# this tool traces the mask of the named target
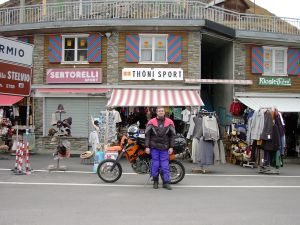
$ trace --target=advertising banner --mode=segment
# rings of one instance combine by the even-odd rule
[[[260,86],[290,86],[292,85],[292,81],[290,77],[259,77],[258,84]]]
[[[29,67],[25,67],[2,62],[0,62],[0,93],[7,94],[25,96],[29,96],[30,92],[31,84],[31,68]]]
[[[32,66],[33,45],[30,44],[17,41],[8,39],[6,38],[0,37],[0,60],[11,62],[19,64],[23,64],[28,66]]]
[[[61,69],[48,69],[47,72],[47,83],[98,83],[102,83],[102,72],[101,68],[65,68]]]
[[[153,68],[155,69],[149,68],[126,68],[122,69],[122,80],[137,80],[135,81],[142,80],[152,80],[171,81],[171,80],[178,81],[183,80],[183,70],[180,68]]]

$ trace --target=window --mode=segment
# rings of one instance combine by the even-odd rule
[[[281,76],[287,76],[287,48],[273,47],[264,47],[264,75]]]
[[[167,35],[165,34],[157,35],[147,34],[144,34],[140,35],[140,63],[167,63]]]
[[[63,59],[62,61],[66,63],[70,62],[73,63],[87,63],[87,42],[88,36],[63,36],[63,53],[62,55]]]

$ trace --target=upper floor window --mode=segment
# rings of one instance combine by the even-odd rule
[[[142,63],[167,63],[167,34],[142,34],[138,37],[140,37],[140,58],[139,62]]]
[[[87,35],[81,35],[79,36],[63,36],[62,39],[62,48],[63,46],[62,53],[62,62],[79,63],[86,63],[88,62],[87,55],[88,47],[87,43],[88,37]]]
[[[263,46],[264,52],[264,75],[281,76],[287,76],[287,48],[277,47],[269,47],[265,46],[264,48]]]

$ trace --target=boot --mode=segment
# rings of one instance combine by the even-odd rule
[[[153,182],[154,180],[153,187],[154,189],[158,189],[158,177],[153,177]]]
[[[170,184],[168,183],[164,183],[163,185],[163,189],[164,188],[168,190],[172,190],[172,188]]]

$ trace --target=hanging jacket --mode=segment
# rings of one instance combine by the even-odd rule
[[[263,140],[263,145],[262,145],[264,150],[267,151],[278,151],[280,148],[280,138],[279,129],[277,125],[275,123],[272,128],[272,134],[271,139],[265,140]]]
[[[264,115],[264,125],[261,135],[261,139],[264,140],[268,140],[272,139],[273,125],[274,124],[271,112],[270,111],[266,111]]]
[[[151,119],[148,123],[145,132],[145,147],[154,148],[162,150],[167,150],[174,147],[176,133],[174,124],[172,120],[168,118],[165,117],[161,119],[155,118]]]
[[[216,141],[220,138],[219,134],[219,130],[217,121],[215,116],[204,116],[202,120],[203,134],[204,139],[205,141],[209,140],[213,140]]]
[[[262,111],[255,111],[253,115],[252,120],[250,126],[250,140],[260,140],[261,138],[261,134],[264,127],[264,115]]]
[[[200,139],[203,135],[202,119],[202,117],[197,117],[197,116],[193,118],[194,124],[195,124],[192,136],[194,137],[192,138],[197,138],[199,141]]]

